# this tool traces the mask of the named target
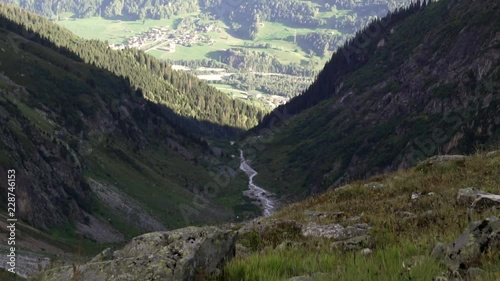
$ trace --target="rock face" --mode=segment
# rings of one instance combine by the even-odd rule
[[[357,224],[353,226],[343,227],[342,225],[338,224],[321,225],[314,223],[310,223],[303,226],[302,229],[302,234],[307,237],[308,236],[325,238],[337,240],[343,240],[350,239],[354,237],[366,235],[369,228],[370,228],[368,224]]]
[[[447,265],[450,269],[455,271],[459,269],[467,269],[475,265],[483,254],[485,254],[490,251],[492,252],[496,252],[500,251],[500,219],[497,217],[493,217],[480,221],[473,222],[466,231],[461,234],[457,239],[448,245],[440,243],[441,244],[436,245],[431,254],[434,257],[439,259]]]
[[[470,223],[473,211],[477,211],[480,212],[485,210],[489,208],[500,208],[500,195],[489,193],[471,188],[459,189],[456,200],[458,204],[465,205],[469,207],[468,214],[468,219]]]
[[[314,211],[306,210],[305,212],[304,210],[304,215],[305,219],[310,221],[318,219],[327,219],[325,218],[332,219],[345,219],[345,213],[343,212],[326,212]]]
[[[49,267],[52,261],[50,258],[41,256],[34,254],[20,254],[22,255],[17,255],[16,260],[16,274],[21,277],[26,278],[32,276]],[[5,269],[5,265],[10,261],[6,254],[2,254],[4,255],[0,255],[0,263],[3,265],[0,267]],[[16,279],[10,279],[13,280],[18,280]]]
[[[483,191],[472,188],[463,188],[458,191],[456,200],[458,204],[470,206],[476,199],[482,196],[490,194]]]
[[[293,277],[287,280],[290,281],[312,281],[318,279],[330,279],[334,277],[330,274],[324,273],[313,273],[311,274]]]
[[[209,276],[217,273],[224,263],[234,257],[235,249],[236,233],[230,230],[217,227],[188,227],[167,232],[153,232],[136,237],[122,249],[113,252],[107,249],[87,263],[76,267],[63,267],[50,270],[43,273],[40,280],[47,281],[71,280],[77,276],[80,280],[119,281],[148,280],[169,281],[196,280],[196,276]]]
[[[460,155],[436,155],[422,162],[422,164],[429,164],[431,165],[436,164],[440,164],[453,161],[459,161],[463,160],[468,156]]]
[[[325,238],[333,240],[332,247],[350,251],[353,250],[359,250],[365,248],[369,248],[373,246],[373,241],[371,237],[368,233],[370,226],[365,223],[356,224],[351,226],[343,227],[342,225],[338,224],[321,225],[314,223],[310,223],[302,226],[302,235],[306,237],[312,237]]]

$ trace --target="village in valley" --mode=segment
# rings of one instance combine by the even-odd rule
[[[109,45],[112,49],[136,48],[141,49],[147,52],[154,49],[161,51],[172,53],[176,51],[176,46],[191,47],[195,45],[213,45],[215,41],[207,33],[212,31],[221,32],[221,28],[216,26],[215,23],[201,23],[201,19],[195,19],[185,18],[179,25],[176,30],[165,27],[156,26],[147,31],[129,38],[123,43]],[[129,30],[121,30],[126,32]]]
[[[154,50],[170,53],[176,52],[176,46],[190,47],[197,46],[212,46],[216,41],[210,36],[209,32],[215,32],[219,33],[223,30],[213,22],[203,22],[198,18],[188,18],[182,20],[175,30],[168,27],[154,26],[148,30],[139,34],[133,35],[125,39],[123,43],[117,43],[109,45],[112,49],[119,50],[127,48],[136,48],[147,52]],[[173,65],[172,68],[179,71],[186,71],[195,73],[199,79],[207,81],[220,90],[229,94],[236,94],[237,98],[248,100],[259,100],[264,104],[270,108],[274,108],[279,105],[287,102],[290,98],[274,95],[264,95],[256,91],[245,91],[225,88],[223,81],[229,78],[234,73],[228,73],[226,69],[220,68],[209,68],[201,67],[194,69],[179,65]],[[134,32],[125,28],[120,31],[127,33],[132,33]],[[121,24],[120,19],[114,23]]]

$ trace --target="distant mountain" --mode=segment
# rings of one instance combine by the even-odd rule
[[[437,154],[469,153],[498,144],[500,133],[500,36],[498,1],[483,0],[479,1],[442,1],[410,5],[372,23],[333,55],[313,84],[302,94],[268,115],[252,132],[262,137],[249,139],[256,156],[254,163],[260,173],[256,178],[257,182],[289,197],[299,197],[331,188],[351,180],[411,166],[421,159]],[[283,116],[290,117],[283,123]]]
[[[241,193],[246,187],[244,175],[217,188],[217,196],[206,197],[208,183],[217,183],[220,166],[229,167],[231,158],[213,147],[206,136],[223,135],[234,136],[239,130],[255,121],[260,112],[244,103],[231,100],[193,77],[176,72],[141,52],[115,52],[99,42],[82,40],[42,18],[9,5],[0,4],[0,174],[6,179],[8,170],[15,169],[17,177],[17,215],[19,219],[39,229],[50,230],[59,227],[82,233],[90,239],[102,242],[115,242],[129,236],[147,231],[172,228],[188,224],[225,221],[235,219],[237,215],[259,213],[251,203],[240,198]],[[1,202],[7,203],[6,185],[2,185]],[[240,161],[234,161],[233,165],[236,170]],[[197,202],[198,198],[204,198],[203,204]],[[245,119],[254,121],[245,124]]]

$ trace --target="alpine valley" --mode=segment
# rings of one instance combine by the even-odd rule
[[[500,280],[500,13],[498,0],[374,1],[313,0],[187,1],[92,0],[33,1],[4,1],[0,2],[0,192],[1,280],[120,280],[272,281],[337,280]]]

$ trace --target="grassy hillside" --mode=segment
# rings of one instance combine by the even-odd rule
[[[259,174],[256,178],[257,182],[288,199],[298,198],[371,175],[414,165],[420,160],[436,154],[471,153],[476,149],[494,146],[499,141],[499,100],[500,62],[498,58],[498,38],[494,35],[500,31],[500,25],[494,20],[498,14],[497,1],[483,0],[478,2],[467,1],[455,3],[447,1],[434,2],[426,7],[415,6],[397,12],[359,32],[356,38],[349,42],[332,57],[313,84],[302,94],[268,115],[253,131],[264,140],[248,141],[248,150],[258,150],[254,162]],[[288,114],[290,118],[282,123],[276,116]],[[364,38],[369,38],[364,45],[360,46]],[[464,22],[463,17],[471,18]]]
[[[89,224],[93,218],[116,230],[126,238],[154,229],[156,224],[170,229],[190,224],[213,223],[243,218],[260,213],[255,206],[240,197],[246,186],[246,177],[242,174],[235,174],[227,184],[221,185],[216,195],[206,199],[204,185],[215,182],[221,167],[231,167],[236,171],[238,163],[227,155],[222,156],[212,153],[212,142],[195,137],[170,122],[163,107],[145,100],[126,80],[94,66],[78,61],[0,27],[0,129],[0,175],[6,175],[6,169],[16,169],[18,173],[18,218],[53,235],[62,245],[77,243],[77,226]],[[127,204],[120,209],[106,201],[95,189],[94,182],[98,183],[110,192],[118,194],[126,202],[134,202],[134,207],[142,213],[125,215]],[[196,211],[184,215],[181,206],[189,206]],[[154,223],[141,225],[141,218]],[[1,201],[6,202],[6,192],[2,192]],[[136,222],[129,219],[138,215]],[[195,206],[196,200],[205,200]]]
[[[332,280],[329,274],[333,274],[335,280],[378,280],[382,281],[395,280],[430,280],[448,273],[447,267],[429,255],[438,241],[448,243],[458,237],[469,224],[467,218],[468,205],[456,201],[458,189],[471,187],[500,195],[500,155],[498,151],[493,153],[482,153],[457,161],[446,161],[442,163],[422,163],[411,169],[378,176],[362,181],[357,181],[345,186],[285,207],[274,215],[260,222],[261,226],[267,223],[272,226],[264,232],[249,232],[240,237],[240,243],[253,250],[247,257],[243,256],[232,261],[226,267],[226,280],[287,280],[291,277],[314,273],[324,273],[308,280]],[[303,237],[295,225],[312,223],[323,225],[338,223],[344,226],[367,222],[371,227],[369,234],[373,239],[372,253],[364,256],[357,251],[345,251],[334,247],[329,239]],[[485,271],[480,278],[472,280],[500,280],[500,252],[493,251],[484,255],[476,265]],[[492,215],[499,215],[498,209],[486,209],[473,213],[472,220],[481,220]],[[316,217],[311,219],[307,214],[315,211],[325,214],[342,212],[342,217]],[[291,244],[287,247],[276,247],[283,242]],[[277,220],[283,221],[282,225],[270,223]]]

